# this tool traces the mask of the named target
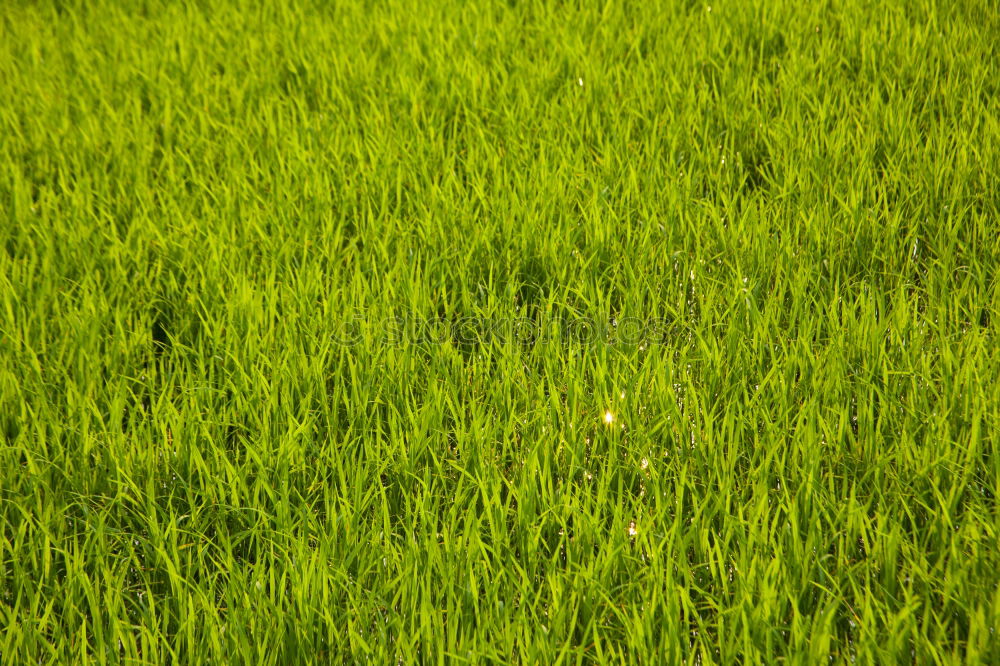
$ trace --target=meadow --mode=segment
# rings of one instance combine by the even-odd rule
[[[0,664],[169,664],[1000,663],[1000,352],[1000,11],[993,0],[678,0],[637,2],[499,1],[4,0],[0,7]]]

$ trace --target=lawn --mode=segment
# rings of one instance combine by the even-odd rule
[[[220,0],[4,0],[0,9],[0,664],[186,664],[975,663],[1000,661],[1000,124],[1000,10],[993,0],[742,0],[613,2]]]

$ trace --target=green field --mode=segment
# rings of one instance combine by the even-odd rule
[[[185,2],[5,0],[0,5],[0,664],[158,664],[999,663],[1000,651],[1000,140],[1000,7],[992,0],[692,0],[625,2],[189,0]]]

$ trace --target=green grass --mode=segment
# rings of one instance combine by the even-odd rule
[[[1000,660],[1000,342],[1000,11],[992,0],[617,2],[171,2],[6,0],[0,8],[0,662],[7,663],[831,663],[974,663]]]

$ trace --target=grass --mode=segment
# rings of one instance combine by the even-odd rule
[[[951,663],[1000,661],[1000,511],[1000,353],[999,14],[992,0],[624,2],[183,2],[7,0],[0,19],[0,663],[34,663]]]

